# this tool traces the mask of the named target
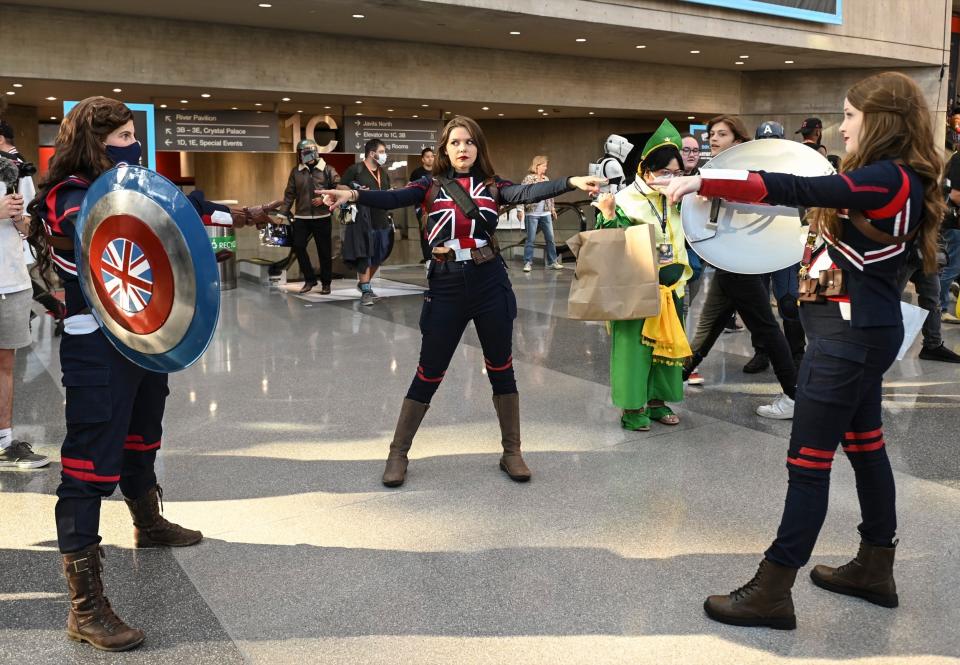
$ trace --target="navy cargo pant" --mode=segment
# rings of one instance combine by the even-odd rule
[[[428,404],[441,382],[468,323],[473,320],[482,347],[487,374],[495,394],[509,394],[517,392],[512,362],[512,343],[513,323],[517,313],[516,300],[502,259],[498,256],[486,263],[476,264],[471,261],[435,263],[430,268],[429,289],[425,294],[420,320],[422,337],[419,366],[406,398]]]
[[[56,518],[59,550],[64,553],[75,552],[100,542],[99,523],[101,499],[111,495],[119,483],[122,494],[129,499],[140,498],[156,485],[154,461],[161,443],[163,411],[168,390],[166,374],[150,372],[130,362],[117,351],[100,331],[82,335],[63,335],[60,354],[66,397],[65,411],[67,431],[61,450],[61,483],[57,491]]]
[[[894,361],[903,337],[903,324],[887,327],[853,328],[841,317],[838,303],[829,302],[820,304],[804,303],[799,310],[809,341],[799,372],[794,416],[787,460],[788,488],[783,516],[776,539],[765,554],[766,558],[784,566],[799,568],[808,562],[827,512],[830,473],[837,446],[841,445],[854,470],[861,512],[860,535],[865,543],[880,546],[891,546],[896,531],[895,488],[882,430],[881,405],[882,376]]]

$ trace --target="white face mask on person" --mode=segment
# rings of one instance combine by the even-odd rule
[[[380,166],[384,166],[387,162],[388,158],[386,153],[376,153],[375,156],[375,160]]]

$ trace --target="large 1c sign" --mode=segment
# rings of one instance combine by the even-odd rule
[[[324,123],[335,134],[338,127],[336,120],[331,115],[314,115],[307,122],[303,137],[309,139],[313,139],[317,127],[320,123]],[[292,127],[292,143],[295,147],[301,139],[301,118],[300,114],[296,114],[287,119],[284,123],[284,127]],[[320,153],[329,153],[334,151],[339,142],[334,138],[324,145],[319,146]]]

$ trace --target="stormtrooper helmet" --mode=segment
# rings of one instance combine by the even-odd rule
[[[628,140],[621,136],[614,134],[607,137],[604,146],[605,154],[610,155],[623,162],[634,147]]]

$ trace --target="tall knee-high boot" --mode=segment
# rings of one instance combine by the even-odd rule
[[[861,542],[858,553],[855,558],[846,564],[836,568],[820,565],[815,566],[811,572],[811,578],[816,586],[840,594],[855,596],[884,607],[893,608],[898,607],[898,597],[893,572],[896,544],[885,547]]]
[[[498,416],[502,437],[503,454],[500,461],[499,466],[513,480],[517,482],[525,482],[530,480],[532,474],[523,459],[521,453],[519,406],[519,393],[501,395],[493,394],[494,405]]]
[[[114,612],[104,593],[102,579],[102,551],[96,544],[78,552],[61,555],[70,596],[70,603],[66,631],[69,639],[86,642],[98,649],[109,651],[124,651],[138,646],[145,638],[143,631],[128,626]]]
[[[405,398],[402,405],[395,432],[390,448],[382,480],[383,484],[388,487],[397,487],[403,485],[408,464],[407,454],[412,445],[414,436],[417,432],[426,412],[430,408],[428,404]]]

